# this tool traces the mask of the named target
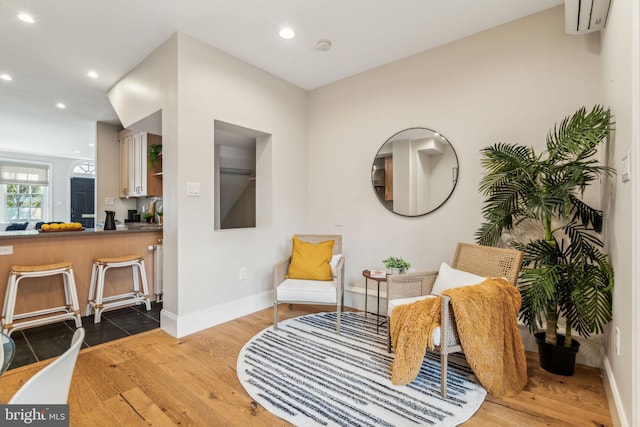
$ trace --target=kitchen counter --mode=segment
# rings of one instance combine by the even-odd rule
[[[115,257],[138,254],[144,257],[149,289],[153,300],[154,276],[154,252],[148,248],[162,241],[162,226],[144,223],[140,225],[111,231],[103,231],[99,229],[89,229],[81,231],[48,232],[26,231],[9,231],[0,233],[0,302],[4,301],[7,279],[12,265],[40,265],[67,261],[73,264],[76,285],[82,316],[86,312],[93,259],[103,257]],[[64,305],[61,280],[44,277],[27,279],[21,283],[16,304],[16,313],[40,309],[54,305]],[[110,269],[107,279],[109,284],[105,289],[105,295],[128,292],[132,289],[131,268]]]
[[[128,224],[123,227],[119,227],[115,230],[103,230],[100,228],[96,228],[74,231],[59,231],[43,232],[36,230],[6,231],[0,232],[0,242],[3,238],[40,237],[53,237],[90,236],[98,234],[129,233],[154,232],[162,232],[162,225],[143,223],[135,223],[133,224]]]

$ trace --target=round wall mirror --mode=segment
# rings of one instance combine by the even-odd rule
[[[449,141],[442,134],[427,128],[410,128],[399,132],[389,138],[378,151],[373,163],[371,175],[373,188],[378,199],[385,207],[396,214],[413,217],[428,214],[443,205],[453,192],[458,178],[458,159],[455,151]]]

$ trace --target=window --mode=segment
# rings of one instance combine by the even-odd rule
[[[74,176],[95,176],[95,163],[91,161],[81,161],[75,165],[72,172]]]
[[[0,221],[4,222],[27,221],[35,221],[46,220],[48,202],[49,169],[48,165],[19,163],[0,161]]]

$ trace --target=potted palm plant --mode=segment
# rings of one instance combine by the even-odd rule
[[[583,107],[556,126],[547,134],[546,151],[536,154],[533,148],[514,144],[498,143],[481,151],[481,162],[487,173],[480,182],[480,191],[486,198],[482,212],[484,220],[476,234],[476,241],[480,244],[494,246],[500,241],[505,232],[513,234],[526,232],[525,238],[515,237],[510,244],[524,253],[519,286],[522,298],[520,318],[535,335],[538,343],[541,366],[548,371],[564,375],[572,375],[579,344],[572,337],[573,329],[585,338],[594,333],[600,333],[612,317],[612,290],[614,283],[614,272],[603,250],[603,243],[599,237],[603,222],[602,211],[588,205],[582,198],[585,189],[602,176],[616,173],[613,169],[600,165],[596,159],[597,147],[605,141],[613,127],[613,119],[608,109],[596,105],[590,112]],[[558,321],[563,319],[565,327],[564,336],[557,333]],[[544,326],[546,332],[536,332]]]

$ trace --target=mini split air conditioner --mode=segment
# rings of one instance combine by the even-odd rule
[[[600,30],[604,28],[606,24],[610,6],[611,0],[565,0],[565,29],[567,34],[583,34]]]

